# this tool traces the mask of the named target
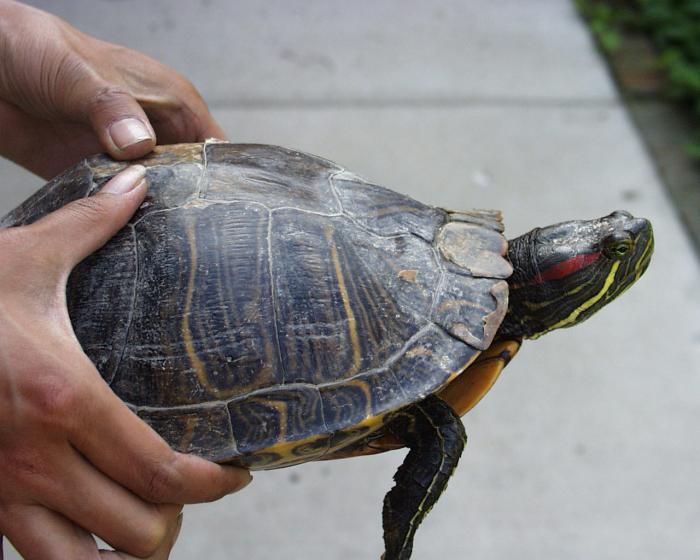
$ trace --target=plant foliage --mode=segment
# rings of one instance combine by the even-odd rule
[[[608,52],[614,52],[619,48],[624,31],[642,32],[650,38],[657,49],[659,66],[667,76],[667,94],[672,98],[688,105],[700,126],[700,0],[575,0],[579,10],[589,23],[592,32],[603,49]],[[688,147],[692,156],[700,157],[700,132],[698,140]]]

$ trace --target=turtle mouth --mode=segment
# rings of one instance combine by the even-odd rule
[[[633,275],[632,281],[636,281],[645,272],[649,265],[654,249],[654,238],[652,225],[648,220],[641,218],[636,218],[631,221],[630,225],[627,226],[627,230],[635,236],[635,252],[633,256],[630,260],[630,267],[628,267],[628,272]]]

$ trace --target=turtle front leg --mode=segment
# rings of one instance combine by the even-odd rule
[[[440,398],[431,395],[423,401],[397,413],[389,424],[388,429],[406,444],[410,451],[394,476],[395,485],[384,498],[383,519],[385,549],[384,560],[408,560],[411,555],[414,535],[419,525],[443,492],[459,460],[467,439],[460,417]]]

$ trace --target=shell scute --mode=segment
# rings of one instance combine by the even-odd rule
[[[491,229],[500,233],[504,231],[501,212],[496,210],[483,210],[457,211],[447,210],[450,221],[465,222]]]
[[[110,243],[101,250],[89,256],[79,264],[70,276],[66,288],[69,313],[74,331],[83,349],[93,362],[107,383],[111,384],[122,359],[135,301],[137,261],[136,254],[136,241],[131,228],[125,228],[116,234]],[[109,277],[90,273],[91,270],[109,270]],[[90,313],[83,313],[84,309],[89,309]]]
[[[361,374],[346,382],[327,385],[320,388],[324,409],[324,416],[328,429],[333,433],[346,429],[350,426],[356,426],[370,418],[379,416],[389,411],[399,409],[406,400],[406,395],[392,372],[388,367],[382,369]]]
[[[225,405],[213,405],[205,407],[181,410],[176,413],[171,409],[167,408],[155,409],[136,409],[137,415],[146,422],[177,449],[186,453],[193,453],[211,460],[218,460],[234,456],[238,454],[233,437],[229,413]]]
[[[164,166],[147,167],[146,178],[149,188],[144,201],[135,214],[131,218],[130,223],[135,223],[151,213],[179,207],[198,197],[198,187],[203,171],[202,165],[193,163],[180,163],[168,167]],[[99,185],[103,184],[105,179]]]
[[[350,426],[356,426],[372,415],[371,401],[371,387],[366,380],[358,378],[352,381],[327,385],[320,388],[326,425],[331,433],[336,431],[343,430]]]
[[[381,186],[370,183],[359,177],[350,173],[344,172],[333,177],[333,184],[341,202],[344,212],[355,219],[359,223],[379,235],[395,235],[403,233],[412,233],[432,243],[438,228],[446,221],[445,211],[426,205],[407,196]]]
[[[205,144],[197,143],[190,144],[159,145],[151,152],[136,162],[148,168],[178,166],[185,164],[203,164],[203,148]],[[116,161],[105,155],[100,154],[86,158],[85,162],[91,170],[96,181],[103,181],[129,166],[133,162]]]
[[[321,399],[319,389],[310,385],[296,385],[275,387],[259,391],[228,403],[234,437],[238,452],[243,456],[266,450],[278,451],[283,443],[305,442],[319,436],[325,441],[317,446],[319,456],[328,449],[329,435],[324,423]],[[295,444],[287,447],[289,453],[293,453]]]
[[[206,176],[202,192],[203,199],[228,200],[244,200],[258,202],[272,209],[284,207],[295,207],[319,213],[340,213],[340,207],[331,188],[330,177],[340,169],[326,160],[279,147],[258,145],[234,145],[219,143],[207,143],[206,148]]]
[[[359,229],[345,217],[328,217],[288,210],[274,212],[271,234],[272,262],[280,353],[286,368],[285,381],[290,382],[323,383],[351,377],[364,371],[381,367],[421,327],[432,301],[432,285],[437,279],[428,264],[432,258],[430,247],[415,239],[409,241],[411,249],[402,258],[394,252],[395,239],[374,238]],[[420,268],[420,278],[426,284],[407,284],[398,277],[398,270],[407,266]]]
[[[232,398],[256,389],[282,382],[282,370],[273,332],[274,314],[270,293],[271,287],[267,249],[268,212],[255,204],[212,204],[205,208],[176,208],[168,212],[152,214],[135,226],[137,244],[138,270],[136,297],[124,356],[112,386],[123,399],[137,406],[165,406],[188,405]]]
[[[448,223],[440,229],[436,243],[443,257],[448,261],[457,266],[456,270],[462,269],[474,277],[507,278],[512,274],[512,265],[504,258],[507,250],[507,240],[498,232],[473,224],[455,221]]]
[[[479,354],[479,350],[456,339],[437,326],[431,324],[422,331],[420,336],[415,337],[407,346],[404,353],[390,365],[390,369],[406,397],[406,403],[415,402],[435,392],[452,380]]]
[[[436,301],[432,316],[433,320],[451,334],[477,349],[483,350],[489,347],[508,308],[508,290],[506,281],[487,278],[471,278],[458,274],[447,272],[443,287]]]

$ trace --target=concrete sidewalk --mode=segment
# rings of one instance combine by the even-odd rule
[[[223,1],[49,0],[32,2],[101,38],[139,49],[173,66],[194,81],[233,140],[281,144],[327,157],[369,178],[433,204],[454,208],[499,208],[505,212],[508,236],[564,219],[596,217],[620,208],[653,220],[657,253],[644,280],[607,311],[576,329],[556,333],[526,345],[488,397],[464,420],[471,441],[449,488],[417,534],[415,559],[525,560],[532,559],[696,560],[700,555],[700,445],[700,267],[647,154],[586,31],[570,3],[564,0],[376,1]],[[188,507],[174,559],[377,559],[382,551],[380,503],[404,454],[394,453],[367,458],[314,464],[255,475],[255,482],[242,493],[209,505]],[[5,213],[42,183],[8,162],[0,162],[0,215]]]

